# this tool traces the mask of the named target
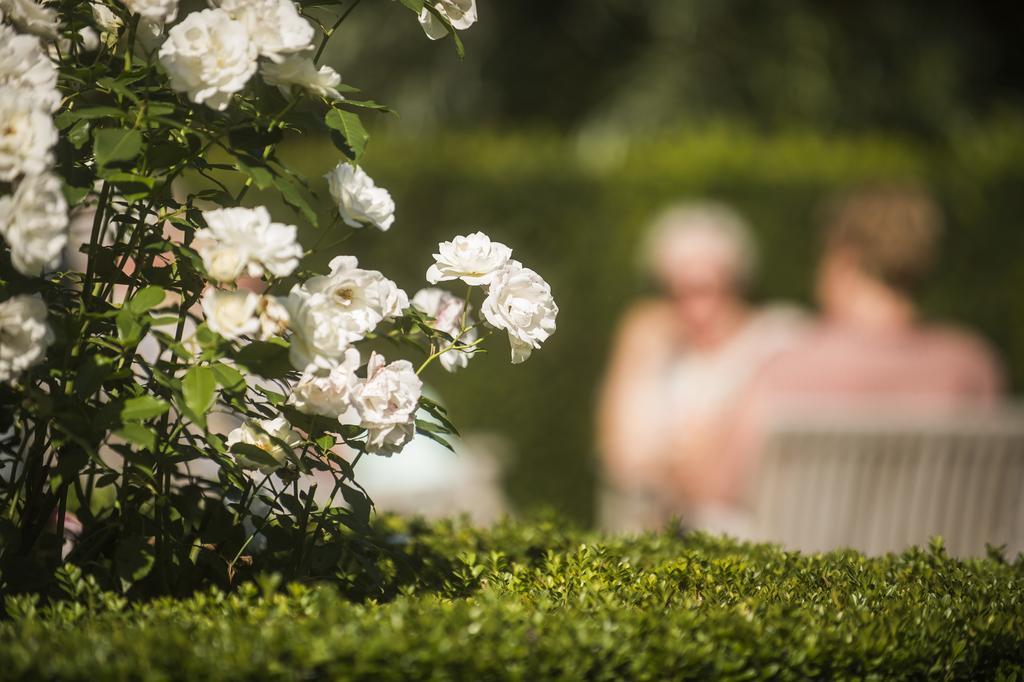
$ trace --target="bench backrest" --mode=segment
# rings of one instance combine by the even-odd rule
[[[941,535],[949,553],[960,556],[984,556],[987,544],[1005,545],[1011,557],[1024,550],[1024,414],[1016,410],[984,415],[961,415],[945,419],[860,418],[817,422],[778,430],[769,441],[753,489],[752,537],[807,552],[849,547],[871,554],[900,551],[911,545],[926,545],[932,536]]]

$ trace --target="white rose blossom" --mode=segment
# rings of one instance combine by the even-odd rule
[[[266,271],[277,277],[287,276],[295,270],[303,253],[301,245],[296,241],[297,229],[294,225],[272,222],[266,207],[259,206],[254,208],[237,207],[217,209],[202,212],[208,227],[196,231],[197,250],[201,257],[208,275],[221,282],[232,282],[244,271],[253,277],[261,277]]]
[[[311,49],[315,33],[313,26],[300,15],[294,3],[289,0],[219,0],[214,3],[234,19],[244,24],[260,54],[275,62],[281,62],[287,55]]]
[[[11,20],[18,29],[51,40],[56,38],[59,27],[59,18],[56,10],[34,0],[0,0],[0,15],[5,16]]]
[[[37,276],[58,266],[68,237],[68,208],[62,189],[60,177],[48,172],[41,175],[27,176],[19,182],[13,194],[0,197],[0,233],[11,249],[12,264],[20,273],[30,276]]]
[[[36,107],[52,112],[58,110],[61,100],[61,94],[57,89],[57,68],[44,50],[39,39],[35,36],[17,33],[13,28],[0,23],[0,88],[11,91],[17,98],[29,101]]]
[[[490,285],[488,294],[481,307],[483,316],[490,325],[508,332],[511,349],[512,362],[517,364],[525,361],[539,345],[555,332],[558,309],[551,294],[549,285],[534,271],[513,260],[504,268]]]
[[[415,435],[415,417],[422,388],[422,383],[409,362],[401,359],[388,364],[382,356],[373,351],[368,362],[366,379],[360,383],[355,393],[354,405],[360,416],[360,425],[367,430],[367,452],[386,456],[399,452]]]
[[[425,288],[417,292],[411,300],[411,304],[432,318],[430,326],[449,335],[461,345],[469,345],[478,339],[478,331],[473,327],[474,321],[467,310],[463,317],[466,303],[463,299],[447,291],[437,288]],[[464,350],[453,348],[441,354],[438,359],[447,371],[452,372],[466,367],[475,349]],[[464,325],[470,329],[460,335]]]
[[[133,13],[150,22],[154,22],[162,25],[168,23],[173,22],[177,16],[178,10],[178,0],[122,0],[124,5]]]
[[[440,14],[457,30],[466,30],[477,21],[477,15],[476,0],[443,0],[430,2],[426,4],[431,6]],[[437,40],[445,37],[448,33],[448,29],[443,22],[436,17],[430,10],[425,7],[419,15],[419,21],[426,35],[432,40]]]
[[[32,366],[39,363],[44,357],[48,346],[53,342],[54,336],[47,320],[47,307],[39,295],[18,295],[0,303],[0,382],[8,383]]]
[[[383,231],[387,231],[394,222],[395,204],[389,192],[385,189],[376,187],[374,181],[359,167],[342,161],[333,170],[326,174],[331,194],[337,204],[340,216],[347,225],[356,228],[362,227],[366,224],[374,225]]]
[[[297,369],[305,370],[312,365],[328,369],[343,359],[346,349],[354,342],[363,338],[382,321],[400,315],[409,305],[407,294],[378,271],[360,269],[356,257],[340,256],[332,260],[329,274],[313,277],[291,289],[287,301],[293,335],[291,346],[291,362]]]
[[[260,66],[260,73],[267,84],[277,86],[285,97],[290,97],[292,85],[297,85],[315,95],[325,98],[337,100],[345,99],[336,88],[341,82],[341,76],[331,67],[323,65],[318,68],[309,56],[296,55],[287,57],[279,63],[265,62]]]
[[[236,340],[244,336],[257,336],[261,330],[258,309],[260,302],[260,296],[252,292],[240,290],[227,291],[210,288],[206,291],[202,299],[202,308],[207,326],[213,331],[230,340]]]
[[[52,147],[57,143],[57,130],[49,113],[36,105],[32,98],[26,97],[17,89],[0,87],[0,181],[10,181],[21,175],[37,175],[48,169],[53,163]]]
[[[260,328],[259,339],[265,341],[275,336],[282,336],[290,327],[290,318],[286,307],[284,298],[267,295],[261,295],[257,309]]]
[[[257,46],[252,42],[244,24],[231,18],[227,12],[219,9],[208,9],[189,14],[169,31],[167,38],[159,50],[159,59],[169,74],[171,87],[176,90],[186,92],[191,100],[219,111],[226,109],[233,94],[242,90],[257,68]]]
[[[287,460],[288,450],[297,448],[302,442],[301,436],[293,430],[285,418],[280,416],[272,419],[254,420],[250,419],[228,434],[226,443],[229,448],[237,443],[242,443],[254,446],[265,452],[276,463],[272,465],[268,463],[251,459],[243,453],[231,453],[239,465],[246,469],[255,469],[266,474],[271,473],[284,465]]]
[[[427,281],[433,284],[443,281],[459,279],[470,285],[488,285],[509,261],[513,251],[503,243],[493,241],[483,232],[478,232],[469,235],[457,236],[452,240],[439,243],[438,253],[434,254],[435,263],[431,265],[426,274]]]
[[[289,398],[289,403],[294,405],[299,411],[307,414],[324,416],[333,419],[340,419],[351,407],[354,394],[360,382],[356,372],[361,362],[358,350],[350,346],[344,353],[340,362],[330,369],[304,373],[298,382]]]

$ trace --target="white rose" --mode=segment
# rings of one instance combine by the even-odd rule
[[[446,18],[455,29],[464,30],[468,28],[477,21],[476,0],[441,0],[432,3],[428,2],[439,13]],[[437,40],[445,37],[448,33],[448,29],[443,22],[425,7],[419,15],[419,21],[426,35],[432,40]]]
[[[11,181],[21,174],[37,175],[48,169],[53,163],[52,147],[57,143],[57,130],[50,115],[36,105],[32,98],[24,96],[18,89],[0,87],[0,181]]]
[[[209,9],[191,13],[169,31],[167,38],[159,50],[159,59],[167,71],[172,89],[186,92],[192,101],[223,111],[228,105],[233,94],[242,90],[257,68],[257,47],[251,40],[246,27],[240,22],[233,20],[224,10]]]
[[[494,327],[508,332],[513,363],[521,363],[555,331],[558,309],[551,294],[549,285],[534,271],[513,260],[504,268],[490,285],[488,295],[482,305],[482,313],[487,322]]]
[[[294,3],[289,0],[218,0],[215,4],[234,18],[245,25],[260,54],[276,62],[282,61],[286,55],[311,49],[315,33],[313,26],[300,15]]]
[[[340,419],[351,406],[354,393],[359,383],[356,373],[361,361],[358,350],[350,347],[345,352],[341,361],[329,370],[304,373],[289,398],[289,403],[293,404],[300,411],[307,414],[324,416],[334,419]]]
[[[243,454],[232,453],[241,467],[248,469],[256,469],[264,473],[271,473],[285,464],[289,450],[293,450],[301,444],[302,438],[290,425],[284,417],[277,417],[273,419],[248,420],[241,426],[228,433],[226,443],[229,448],[237,443],[242,443],[254,446],[262,450],[274,460],[275,465],[251,459]]]
[[[411,440],[415,433],[415,416],[422,387],[422,383],[409,362],[403,359],[387,364],[382,356],[373,352],[367,365],[367,378],[357,387],[354,403],[360,417],[360,423],[367,431],[367,451],[375,454],[390,455],[399,452],[405,444]]]
[[[363,338],[383,320],[400,315],[408,305],[407,294],[377,271],[359,269],[356,257],[340,256],[331,261],[329,274],[312,278],[292,288],[287,301],[293,335],[291,346],[291,362],[297,369],[304,370],[311,365],[328,368],[340,361],[350,344]]]
[[[124,5],[133,13],[137,14],[145,20],[162,24],[173,22],[177,16],[178,10],[178,0],[123,0]]]
[[[451,241],[440,242],[437,253],[433,254],[435,262],[427,271],[426,278],[429,283],[459,279],[470,285],[480,285],[489,284],[509,261],[513,250],[499,242],[493,242],[483,231],[464,236],[457,236]]]
[[[201,245],[197,249],[202,259],[204,268],[211,279],[220,282],[233,282],[245,269],[248,262],[248,250],[243,250],[232,244],[226,244],[218,242]]]
[[[358,228],[366,224],[373,224],[383,231],[387,231],[394,222],[395,205],[389,192],[385,189],[376,187],[374,182],[361,168],[342,161],[330,172],[326,174],[331,194],[337,203],[340,215],[347,225]]]
[[[317,68],[311,58],[304,56],[291,56],[278,63],[264,62],[259,69],[266,84],[277,86],[285,97],[291,97],[291,86],[298,85],[316,96],[338,100],[345,98],[336,89],[341,82],[341,76],[331,67],[324,65]]]
[[[18,295],[0,303],[0,382],[10,382],[28,368],[38,363],[44,358],[47,347],[53,342],[54,337],[47,320],[47,307],[39,295]]]
[[[447,291],[437,288],[426,288],[417,292],[411,300],[412,305],[431,317],[433,321],[430,326],[449,335],[461,345],[469,345],[478,338],[478,331],[473,327],[474,322],[467,310],[464,318],[465,301]],[[466,367],[475,349],[463,350],[453,348],[441,354],[439,359],[443,367],[450,372]],[[460,335],[464,323],[469,329]]]
[[[0,15],[8,17],[19,29],[51,40],[56,38],[59,27],[59,20],[57,11],[33,0],[0,0]]]
[[[284,302],[286,299],[263,294],[260,298],[258,309],[258,317],[260,325],[260,331],[259,338],[264,341],[274,336],[282,336],[288,329],[290,325],[290,318]]]
[[[260,321],[257,315],[260,297],[252,292],[238,290],[232,291],[212,289],[207,290],[202,299],[202,307],[207,325],[210,329],[227,339],[234,340],[247,335],[256,335],[261,331]]]
[[[270,221],[267,213],[267,222],[263,223],[253,250],[256,263],[275,277],[287,277],[298,267],[299,261],[303,255],[303,249],[297,241],[297,226]],[[265,215],[267,210],[260,207],[256,211],[262,210]],[[254,270],[250,264],[250,274]]]
[[[39,39],[35,36],[17,33],[13,28],[0,23],[0,88],[13,91],[18,99],[24,99],[31,102],[33,106],[53,112],[58,109],[61,101],[61,95],[57,88],[57,69],[44,50]]]
[[[265,270],[278,277],[283,277],[292,273],[297,266],[303,252],[296,240],[297,230],[296,226],[272,222],[266,207],[259,206],[251,209],[240,207],[218,209],[202,212],[208,227],[196,231],[197,250],[203,260],[204,268],[211,277],[222,282],[234,281],[244,270],[252,277],[261,277]]]
[[[55,174],[45,174],[23,177],[12,195],[0,197],[0,232],[11,250],[11,257],[14,268],[25,275],[36,276],[59,265],[62,252],[67,241],[68,209],[62,190],[62,182]]]

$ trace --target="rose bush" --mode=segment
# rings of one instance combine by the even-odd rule
[[[174,0],[107,0],[91,3],[0,0],[0,336],[0,586],[16,589],[44,588],[62,560],[84,567],[110,588],[134,594],[190,590],[210,579],[228,585],[261,565],[303,576],[329,570],[342,535],[366,531],[371,505],[354,476],[362,455],[397,455],[416,434],[442,441],[456,430],[441,406],[422,396],[422,374],[436,360],[447,371],[463,368],[495,329],[507,331],[515,363],[521,361],[553,331],[557,309],[545,282],[481,232],[442,243],[426,278],[431,284],[462,279],[466,291],[422,290],[411,300],[390,278],[338,253],[324,274],[304,268],[304,258],[368,225],[401,233],[393,199],[359,166],[368,138],[359,115],[382,106],[344,96],[358,91],[320,61],[326,44],[361,0],[294,3],[290,0],[213,0],[210,7],[189,12]],[[342,158],[326,179],[338,213],[331,225],[321,225],[310,206],[311,184],[279,158],[275,149],[284,136],[329,130]],[[381,11],[412,10],[431,38],[450,35],[461,55],[457,32],[477,20],[474,0],[378,2]],[[244,201],[251,188],[279,193],[295,213],[286,218]],[[320,230],[316,245],[299,244],[299,224]],[[481,287],[480,321],[471,314],[475,287]],[[385,357],[389,352],[420,353],[418,357]],[[331,492],[315,495],[326,479]]]

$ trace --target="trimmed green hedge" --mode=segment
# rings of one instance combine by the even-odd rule
[[[612,329],[623,309],[644,288],[635,266],[635,246],[651,216],[667,202],[689,197],[714,197],[733,203],[752,221],[764,253],[757,295],[809,302],[817,244],[812,213],[827,194],[852,184],[879,179],[919,179],[935,190],[949,217],[944,261],[926,296],[929,314],[970,323],[991,338],[1007,361],[1010,378],[1017,389],[1024,387],[1024,308],[1018,301],[1024,286],[1024,230],[1019,228],[1024,202],[1024,122],[996,123],[952,137],[948,146],[926,146],[885,135],[833,136],[807,132],[767,135],[741,129],[721,128],[650,137],[581,140],[547,133],[450,133],[415,137],[375,136],[364,159],[369,174],[393,193],[398,207],[396,222],[387,238],[365,229],[340,246],[374,268],[403,275],[398,284],[412,291],[425,284],[422,277],[437,241],[478,228],[516,247],[518,256],[548,279],[561,309],[556,334],[526,364],[510,367],[503,339],[492,346],[493,352],[473,360],[476,369],[452,375],[431,370],[424,379],[439,388],[461,430],[493,430],[510,438],[517,456],[509,470],[509,493],[520,506],[555,505],[581,523],[590,519],[596,467],[591,444],[594,393],[606,360]],[[314,178],[326,171],[333,158],[313,141],[282,149],[291,162]],[[249,199],[272,205],[281,198],[251,191]],[[327,203],[323,203],[321,225],[331,223]],[[315,254],[325,263],[338,249]],[[281,205],[279,220],[294,214]],[[327,197],[322,180],[314,188]]]
[[[387,535],[396,552],[379,567],[393,578],[385,600],[350,601],[337,587],[292,585],[280,590],[272,578],[244,585],[237,593],[204,592],[186,600],[128,604],[67,575],[68,588],[79,600],[43,607],[28,597],[6,599],[8,620],[0,623],[0,679],[285,679],[517,679],[638,679],[971,678],[1020,679],[1024,672],[1024,558],[1011,563],[997,557],[962,562],[946,557],[940,545],[872,560],[850,551],[804,557],[769,546],[743,545],[699,534],[681,536],[673,531],[621,541],[567,532],[551,522],[524,526],[504,525],[486,533],[448,524],[430,528],[393,525]]]

